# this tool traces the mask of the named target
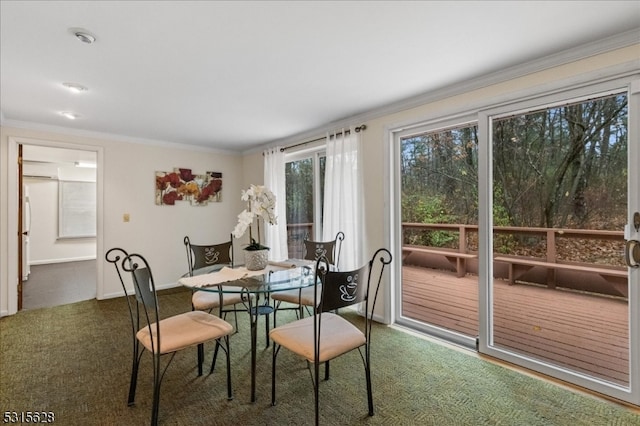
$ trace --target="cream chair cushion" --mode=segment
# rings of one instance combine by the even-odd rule
[[[324,362],[366,344],[365,336],[357,327],[338,315],[328,312],[322,314],[319,362]],[[276,343],[305,358],[310,362],[314,362],[314,316],[288,323],[271,330],[269,336]]]
[[[271,298],[278,301],[283,302],[287,302],[295,304],[299,304],[305,306],[313,306],[315,301],[314,298],[314,287],[318,293],[317,298],[318,302],[320,300],[322,288],[321,285],[316,286],[306,287],[300,290],[291,290],[279,292],[275,292],[271,294]]]
[[[191,311],[164,319],[160,321],[160,331],[161,335],[160,350],[160,354],[171,353],[187,347],[196,345],[209,340],[213,340],[229,334],[233,332],[233,326],[220,318],[210,314],[200,311]],[[137,332],[136,337],[150,353],[155,351],[152,346],[151,335],[147,326]],[[153,346],[157,345],[155,322],[151,327],[154,337]]]
[[[211,309],[219,307],[220,298],[218,292],[205,291],[196,291],[192,296],[192,303],[195,310],[207,311]],[[238,292],[239,293],[223,293],[223,301],[224,305],[234,305],[243,301],[243,294]],[[223,289],[230,287],[228,286],[223,286]]]

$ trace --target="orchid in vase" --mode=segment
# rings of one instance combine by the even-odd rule
[[[249,251],[266,250],[270,248],[260,244],[260,221],[263,220],[267,223],[273,225],[277,225],[277,218],[275,214],[275,208],[276,198],[274,194],[264,186],[260,185],[251,185],[248,190],[242,190],[241,200],[247,202],[247,208],[242,211],[238,216],[238,222],[233,232],[234,238],[240,238],[248,228],[249,232],[250,244],[244,249]],[[257,229],[257,241],[253,238],[252,227],[255,218]]]

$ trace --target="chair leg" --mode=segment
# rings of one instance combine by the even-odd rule
[[[202,376],[203,372],[203,368],[204,352],[204,345],[202,344],[198,344],[197,347],[197,356],[198,372],[198,376]]]
[[[370,369],[368,363],[365,369],[366,381],[367,389],[368,405],[369,413],[368,411],[369,416],[373,416],[374,414],[373,400],[372,391],[371,374]]]
[[[277,327],[276,314],[279,307],[281,303],[280,301],[274,301],[273,321],[273,328],[275,328]]]
[[[238,324],[237,309],[237,305],[233,304],[233,308],[235,327],[233,334],[238,333]],[[229,311],[224,310],[223,311],[221,307],[220,310],[219,315],[223,315],[220,317],[225,320],[226,320],[227,314]],[[213,312],[210,309],[209,313]]]
[[[319,363],[316,358],[314,365],[314,386],[315,418],[315,426],[319,426]]]
[[[266,340],[265,347],[269,347],[270,346],[269,331],[269,321],[270,315],[268,314],[266,315],[265,316],[265,334]]]
[[[157,426],[158,422],[160,391],[161,378],[160,373],[160,359],[159,355],[153,353],[153,387],[154,385],[153,394],[152,413],[151,426]]]
[[[214,371],[217,358],[218,352],[220,345],[219,341],[216,341],[213,358],[211,367],[209,375],[210,373],[211,375]],[[227,358],[229,357],[228,350],[227,351]]]
[[[328,380],[329,380],[330,365],[330,361],[326,361],[325,364],[325,381]]]
[[[133,406],[135,402],[135,396],[137,384],[138,371],[139,367],[140,359],[140,354],[138,354],[139,348],[139,344],[136,338],[136,342],[134,344],[131,376],[129,393],[128,398],[128,406]]]
[[[237,307],[238,306],[234,305],[234,310],[235,328],[235,332],[238,332],[238,320],[237,311]]]
[[[277,354],[279,351],[280,346],[274,342],[272,356],[272,392],[271,405],[274,406],[276,405],[276,360]]]
[[[367,388],[367,393],[369,416],[373,416],[374,414],[373,398],[372,391],[371,371],[370,364],[370,359],[368,343],[365,349],[365,355],[363,358],[365,371],[365,375]]]
[[[157,426],[159,417],[159,409],[161,385],[164,375],[172,362],[177,352],[170,353],[169,359],[164,368],[161,371],[161,354],[152,353],[153,361],[153,394],[152,415],[151,426]]]
[[[233,398],[232,386],[231,375],[231,369],[230,350],[229,337],[228,335],[224,337],[226,349],[226,355],[227,377],[228,399],[228,400],[232,400]]]

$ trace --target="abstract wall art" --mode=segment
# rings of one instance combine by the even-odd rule
[[[195,206],[201,206],[206,205],[210,202],[220,202],[222,198],[222,173],[216,172],[207,172],[203,174],[194,175],[191,169],[181,168],[175,168],[173,172],[163,172],[157,171],[155,174],[156,185],[155,200],[156,205],[175,205],[176,201],[186,201]]]

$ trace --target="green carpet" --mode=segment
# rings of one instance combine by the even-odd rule
[[[362,363],[356,351],[331,362],[331,380],[321,383],[321,423],[327,425],[640,425],[640,416],[623,407],[571,391],[429,341],[381,325],[374,328],[372,356],[375,414],[372,418],[367,415],[366,391]],[[140,373],[135,407],[127,407],[131,349],[129,321],[124,298],[101,301],[92,300],[57,307],[27,311],[0,319],[0,411],[53,411],[58,425],[144,425],[150,422],[151,390],[150,356],[145,352]],[[195,349],[178,353],[163,381],[159,422],[164,425],[304,425],[313,423],[313,390],[305,362],[284,351],[279,356],[278,405],[270,406],[271,348],[265,349],[263,319],[259,325],[257,403],[250,404],[250,362],[248,320],[244,313],[240,318],[240,331],[231,338],[234,400],[226,401],[225,363],[219,363],[214,374],[197,377]],[[183,291],[162,292],[160,304],[164,316],[189,310],[189,292]],[[278,315],[279,323],[292,319],[290,311]],[[206,346],[206,362],[210,362],[213,345]],[[351,313],[349,319],[359,323],[359,318]]]

